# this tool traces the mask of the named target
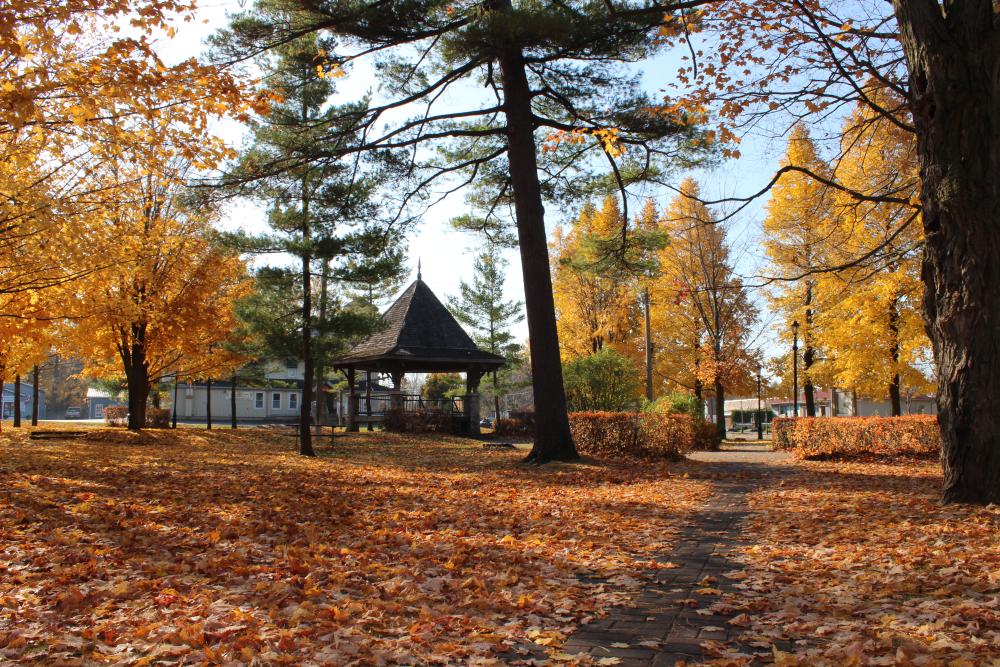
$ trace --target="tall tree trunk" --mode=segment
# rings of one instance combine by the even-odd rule
[[[654,400],[653,383],[653,353],[651,328],[650,295],[648,287],[643,289],[644,323],[645,362],[646,384],[646,399],[650,402]]]
[[[37,364],[34,364],[32,371],[32,409],[31,420],[32,426],[37,426],[39,417],[39,373],[39,368]]]
[[[807,283],[806,290],[805,328],[803,335],[804,348],[803,353],[803,371],[804,379],[803,388],[807,417],[816,417],[814,386],[812,382],[811,371],[814,362],[815,354],[812,342],[812,329],[813,311],[811,307],[813,295],[812,285]]]
[[[206,426],[207,430],[212,430],[212,387],[213,383],[210,377],[206,382]]]
[[[721,439],[724,440],[727,434],[727,428],[725,418],[725,391],[721,382],[717,379],[714,384],[715,394],[715,408],[717,419],[717,430]]]
[[[311,254],[309,247],[311,240],[309,217],[309,204],[304,176],[302,186],[302,208],[303,220],[302,225],[303,253],[301,258],[303,295],[302,308],[302,354],[304,365],[304,374],[302,388],[302,398],[299,408],[299,453],[305,456],[316,456],[312,444],[312,433],[310,425],[312,394],[312,384],[314,380],[314,362],[312,348],[312,329]]]
[[[1000,503],[1000,412],[997,408],[995,383],[1000,374],[1000,228],[1000,28],[992,0],[966,0],[961,3],[947,3],[947,17],[938,3],[924,0],[893,0],[909,70],[909,94],[917,133],[920,162],[922,216],[926,240],[922,275],[925,285],[925,318],[934,349],[937,375],[939,419],[943,440],[944,502]]]
[[[315,377],[315,408],[314,412],[316,433],[321,435],[325,404],[325,395],[324,391],[325,377],[325,370],[322,358],[316,362]],[[328,303],[329,269],[329,262],[328,258],[323,258],[320,285],[320,302],[319,323],[321,331],[325,331]]]
[[[16,374],[14,381],[14,407],[13,426],[17,428],[21,427],[21,379],[19,374]]]
[[[0,366],[0,426],[3,422],[5,420],[3,395],[4,387],[4,381],[3,377],[4,373],[4,369]]]
[[[499,392],[498,373],[495,369],[492,373],[492,383],[494,394],[494,406],[495,410],[494,415],[494,428],[495,426],[495,421],[500,418],[500,399]]]
[[[236,430],[238,425],[237,408],[237,397],[236,399],[238,377],[236,372],[234,372],[231,381],[230,401],[231,419],[231,429]]]
[[[892,374],[889,386],[890,410],[890,416],[898,416],[902,415],[901,398],[901,380],[899,370],[899,355],[900,351],[899,330],[899,314],[895,298],[890,304],[888,319],[888,328],[890,336],[890,357],[892,364]]]
[[[141,430],[145,425],[146,402],[149,384],[147,368],[143,358],[143,361],[126,369],[126,381],[129,411],[128,418],[128,429],[133,430]]]
[[[555,460],[571,460],[579,458],[569,428],[556,322],[544,214],[536,161],[535,126],[531,105],[532,96],[526,75],[524,58],[520,46],[510,43],[501,50],[499,62],[503,80],[504,101],[503,106],[507,122],[508,156],[513,190],[525,295],[526,316],[529,332],[536,429],[533,447],[527,459],[539,463]],[[511,0],[490,0],[489,5],[492,9],[510,12]]]

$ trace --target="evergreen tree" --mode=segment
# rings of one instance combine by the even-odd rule
[[[318,32],[333,34],[340,42],[324,53],[334,66],[344,71],[354,62],[377,54],[376,71],[388,100],[355,117],[351,131],[364,130],[365,138],[356,151],[410,148],[415,178],[402,202],[422,197],[436,180],[462,176],[464,183],[487,184],[492,197],[484,202],[485,220],[512,209],[521,257],[538,429],[530,461],[577,458],[568,423],[549,267],[543,200],[563,198],[580,184],[572,177],[611,165],[620,185],[656,175],[660,162],[698,152],[707,143],[694,127],[701,114],[651,114],[651,99],[639,90],[640,77],[626,65],[651,55],[663,36],[684,31],[688,23],[682,9],[637,2],[604,3],[589,1],[514,4],[511,0],[485,0],[463,3],[441,0],[377,3],[348,0],[286,0],[291,11],[234,22],[233,30],[221,37],[222,57],[237,61]],[[460,87],[467,105],[439,109],[435,102],[454,99]],[[539,151],[537,131],[545,132],[545,151]],[[329,141],[334,141],[338,128],[331,128]],[[426,144],[442,150],[416,150]]]
[[[503,287],[505,279],[505,270],[508,264],[494,244],[487,244],[475,261],[474,267],[475,273],[472,283],[460,281],[460,297],[448,297],[448,308],[458,321],[472,330],[472,337],[479,347],[506,358],[509,366],[516,359],[520,348],[510,330],[511,326],[524,320],[523,303],[515,300],[505,301],[503,297]],[[498,370],[493,370],[492,381],[495,416],[499,418],[501,389]]]
[[[301,265],[295,277],[299,292],[297,325],[298,349],[292,357],[304,360],[304,373],[300,414],[300,454],[313,456],[310,422],[314,388],[322,386],[322,362],[317,366],[316,332],[331,328],[328,291],[332,276],[348,277],[350,262],[394,252],[391,243],[399,234],[388,234],[380,222],[380,211],[373,194],[388,175],[386,161],[364,165],[346,155],[359,136],[349,131],[351,120],[365,109],[363,104],[338,106],[328,103],[335,89],[323,66],[330,42],[311,33],[286,42],[262,58],[260,63],[267,73],[267,85],[281,95],[265,115],[252,125],[252,143],[223,183],[238,192],[248,194],[268,205],[268,221],[273,233],[239,240],[245,249],[261,253],[284,253],[294,255]],[[289,17],[281,2],[260,2],[253,13],[235,17],[234,30],[261,18]],[[277,302],[271,333],[287,333],[288,312]],[[315,264],[319,263],[319,318],[314,312]],[[332,124],[344,130],[330,140]],[[277,272],[266,279],[279,279]]]

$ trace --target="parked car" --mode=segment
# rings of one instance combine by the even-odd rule
[[[480,426],[483,427],[488,428],[492,428],[493,426],[493,422],[491,419],[487,418],[483,418],[480,422]]]
[[[66,409],[65,414],[65,419],[79,419],[82,415],[82,411],[80,407],[76,406],[71,406]]]

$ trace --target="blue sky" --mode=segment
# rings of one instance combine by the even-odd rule
[[[454,231],[447,221],[467,210],[461,193],[455,193],[428,211],[410,239],[409,254],[414,276],[418,257],[422,263],[424,280],[442,298],[457,293],[460,280],[471,280],[474,253],[479,241],[473,236]],[[691,173],[701,184],[703,195],[709,199],[748,195],[764,186],[774,172],[785,145],[781,135],[786,128],[777,124],[742,139],[740,159],[727,161],[712,170],[699,170]],[[227,24],[227,14],[242,10],[238,0],[218,0],[203,3],[199,9],[198,21],[178,24],[178,34],[172,39],[162,38],[159,43],[160,56],[170,62],[201,54],[206,37]],[[764,260],[759,245],[763,204],[763,200],[751,204],[729,225],[729,235],[738,274],[749,277],[759,275]],[[664,54],[640,66],[645,89],[657,96],[673,84],[678,62],[673,54]],[[227,227],[261,231],[265,226],[264,210],[247,202],[230,206],[223,224]],[[377,85],[368,69],[362,66],[351,71],[347,77],[338,81],[338,96],[344,100],[355,99]],[[767,356],[779,353],[771,329],[771,318],[762,294],[754,294],[762,314],[754,344],[763,348]],[[519,260],[516,250],[507,252],[509,265],[506,287],[507,298],[524,299]],[[237,123],[229,121],[217,125],[217,132],[236,147],[242,143],[244,129]],[[550,230],[557,224],[568,220],[579,203],[574,202],[572,206],[547,209],[547,225]],[[670,191],[650,192],[661,207],[666,205],[671,195]],[[527,327],[523,322],[514,331],[519,338],[527,339]],[[676,182],[690,174],[676,173]],[[461,91],[459,96],[476,94]]]

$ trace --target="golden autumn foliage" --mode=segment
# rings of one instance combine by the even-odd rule
[[[167,661],[274,664],[503,664],[496,654],[531,640],[555,654],[569,631],[584,618],[600,615],[621,604],[666,566],[654,558],[708,491],[708,484],[673,473],[668,463],[596,463],[539,467],[518,465],[524,451],[487,451],[478,443],[442,436],[351,435],[349,446],[318,447],[318,458],[296,456],[291,439],[267,429],[215,432],[187,429],[138,433],[97,429],[81,441],[28,441],[24,433],[0,441],[6,488],[0,510],[6,557],[0,567],[5,584],[0,594],[0,661],[69,662],[127,661],[133,665]],[[572,488],[574,501],[554,508],[554,496]]]
[[[919,213],[911,206],[884,202],[864,202],[840,193],[835,209],[836,229],[832,232],[828,261],[836,266],[856,257],[870,256],[870,261],[821,276],[818,283],[825,303],[818,321],[823,346],[831,360],[830,377],[837,385],[854,388],[860,395],[881,397],[904,388],[919,391],[929,391],[930,345],[920,312],[925,288],[920,276],[923,235]],[[915,138],[869,110],[858,109],[847,121],[841,158],[836,171],[837,180],[853,190],[873,195],[890,191],[900,198],[915,201],[919,190]]]
[[[789,331],[792,320],[799,323],[803,356],[800,373],[802,383],[816,381],[852,390],[863,396],[882,398],[888,395],[897,403],[901,390],[929,391],[930,350],[921,315],[923,292],[920,271],[922,235],[918,212],[905,202],[917,201],[918,173],[914,137],[867,108],[861,106],[845,120],[841,154],[834,169],[821,160],[805,129],[799,124],[792,132],[784,165],[800,166],[812,173],[786,172],[773,188],[764,225],[766,248],[774,275],[793,282],[780,282],[771,299],[785,321],[781,331]],[[891,104],[891,96],[883,90],[878,99]],[[890,193],[901,202],[883,200],[882,193]],[[813,175],[835,184],[837,188],[818,181]],[[868,196],[870,200],[859,199],[853,192]]]
[[[76,283],[68,306],[75,314],[63,328],[60,346],[84,359],[84,373],[92,377],[126,376],[130,394],[140,393],[136,400],[143,405],[150,385],[167,373],[178,370],[191,379],[234,367],[226,346],[237,327],[233,305],[248,290],[245,265],[239,257],[217,244],[211,225],[214,213],[210,205],[193,201],[184,180],[189,175],[183,162],[172,170],[152,173],[145,166],[118,164],[104,174],[116,191],[116,200],[102,205],[104,221],[98,232],[111,241],[102,260],[105,268]]]
[[[590,270],[589,265],[599,261],[589,241],[614,238],[625,223],[617,199],[608,196],[599,209],[589,202],[585,204],[570,229],[556,228],[551,246],[551,260],[553,264],[553,293],[557,314],[557,324],[563,361],[595,353],[607,346],[628,357],[636,360],[641,351],[636,338],[638,318],[637,295],[633,285],[614,276]]]
[[[652,312],[659,331],[673,332],[677,346],[657,350],[666,355],[684,355],[695,386],[714,385],[717,392],[721,389],[738,390],[748,385],[757,364],[747,346],[751,327],[756,317],[756,311],[739,279],[734,273],[725,234],[725,228],[699,199],[700,191],[697,183],[689,178],[682,183],[679,194],[672,200],[661,222],[661,228],[667,232],[671,243],[659,254],[659,276],[651,285]]]

